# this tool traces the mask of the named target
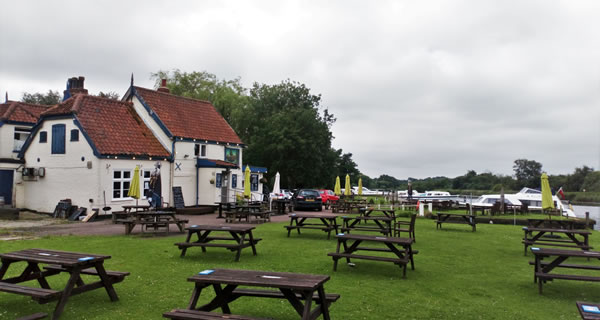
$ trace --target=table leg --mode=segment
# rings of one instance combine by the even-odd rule
[[[337,270],[337,266],[339,258],[340,257],[333,257],[334,264],[333,267],[333,271],[335,271]],[[336,253],[340,253],[340,245],[343,240],[344,239],[338,238],[338,240],[336,248]]]
[[[4,260],[3,258],[0,268],[0,279],[1,281],[4,277],[9,266],[12,262],[13,261]]]
[[[71,294],[71,292],[80,276],[80,268],[75,268],[71,273],[71,275],[64,290],[62,291],[60,299],[55,308],[53,314],[52,319],[58,319],[64,309],[66,303],[68,299]]]
[[[303,320],[307,320],[311,319],[310,314],[311,316],[311,308],[313,296],[313,292],[306,292],[305,295],[305,299],[302,317]],[[321,307],[323,306],[322,304]]]
[[[37,264],[37,263],[28,262],[29,266],[27,267],[33,272],[40,274],[40,277],[37,278],[37,280],[41,287],[46,289],[50,289],[50,287],[48,283],[45,278],[46,277],[41,276],[41,271]]]
[[[112,284],[112,282],[106,272],[103,266],[103,261],[100,261],[95,263],[95,267],[103,285],[107,292],[112,302],[119,300],[117,295]]]
[[[188,234],[185,241],[187,243],[191,242],[190,241],[192,236],[193,230],[188,230]],[[184,257],[186,253],[187,249],[187,247],[184,247],[180,250],[182,250],[180,257]]]
[[[217,297],[222,297],[223,302],[221,305],[221,309],[223,313],[227,314],[231,314],[231,312],[227,302],[228,300],[229,299],[225,299],[225,296],[220,284],[214,284],[213,287]]]
[[[195,286],[193,290],[191,298],[188,304],[188,308],[189,310],[193,310],[196,309],[197,302],[202,291],[207,285],[202,285],[198,283],[195,283]]]
[[[301,292],[304,297],[306,302],[304,304],[299,300],[291,289],[288,289],[280,288],[280,290],[283,294],[285,298],[289,301],[292,306],[301,317],[302,315],[302,319],[309,319],[304,317],[306,316],[305,310],[305,306],[308,301],[309,297],[311,300],[312,298],[313,291]],[[307,313],[310,313],[310,309],[309,307],[309,312]]]
[[[212,286],[215,290],[216,296],[208,303],[196,309],[202,311],[211,311],[217,308],[222,308],[223,311],[229,312],[228,302],[233,300],[233,292],[238,285],[228,285],[222,289],[218,283]]]
[[[330,317],[328,307],[329,307],[326,298],[323,286],[318,287],[318,293],[321,311],[324,320],[330,320]]]
[[[255,244],[252,233],[251,229],[249,232],[249,239],[253,253],[254,256],[258,255],[257,254]]]
[[[237,252],[235,260],[237,262],[239,261],[240,257],[246,234],[244,233],[243,232],[239,238]]]

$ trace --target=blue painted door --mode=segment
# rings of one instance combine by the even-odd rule
[[[5,204],[12,204],[12,194],[13,186],[14,170],[0,170],[0,196],[5,198],[4,199]]]

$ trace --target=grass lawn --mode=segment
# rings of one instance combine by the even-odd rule
[[[390,263],[361,260],[355,260],[356,268],[348,267],[341,259],[337,272],[332,272],[333,260],[326,253],[335,251],[335,239],[327,240],[325,233],[317,230],[306,230],[300,235],[293,233],[289,239],[282,223],[271,223],[257,226],[254,236],[264,238],[257,246],[258,254],[255,258],[249,248],[243,250],[240,262],[233,262],[234,253],[222,248],[208,248],[204,255],[199,248],[190,248],[185,258],[179,258],[180,251],[172,243],[184,241],[185,235],[165,237],[116,236],[60,236],[31,240],[7,241],[0,243],[0,253],[29,248],[42,248],[112,255],[105,265],[108,270],[128,271],[132,274],[115,287],[120,299],[112,304],[104,290],[96,290],[70,298],[60,319],[161,319],[163,311],[186,307],[193,288],[186,278],[204,269],[226,268],[324,274],[332,276],[325,286],[326,292],[342,294],[340,299],[330,307],[332,319],[579,319],[574,301],[600,302],[600,283],[558,280],[545,284],[543,296],[538,294],[537,285],[533,283],[533,267],[528,264],[533,255],[523,256],[521,226],[479,224],[475,233],[466,225],[444,224],[444,230],[436,230],[433,220],[417,219],[416,232],[417,242],[414,247],[420,253],[414,257],[416,270],[408,270],[406,279],[402,278],[401,268]],[[230,304],[233,313],[278,319],[296,319],[297,315],[287,301],[273,299],[241,298]],[[0,292],[0,319],[10,319],[37,312],[52,313],[56,302],[40,305],[27,297]],[[49,278],[52,288],[62,288],[67,278],[62,275]],[[600,237],[592,234],[590,241],[592,246],[600,249]],[[9,276],[17,273],[14,264],[9,270]],[[206,296],[201,298],[201,302],[208,300]]]

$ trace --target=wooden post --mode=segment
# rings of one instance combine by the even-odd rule
[[[589,212],[585,212],[586,229],[590,228],[589,227]]]

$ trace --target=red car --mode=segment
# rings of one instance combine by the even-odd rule
[[[321,196],[323,204],[328,208],[332,203],[336,203],[339,199],[339,196],[335,195],[335,193],[331,190],[319,190],[319,192]]]

